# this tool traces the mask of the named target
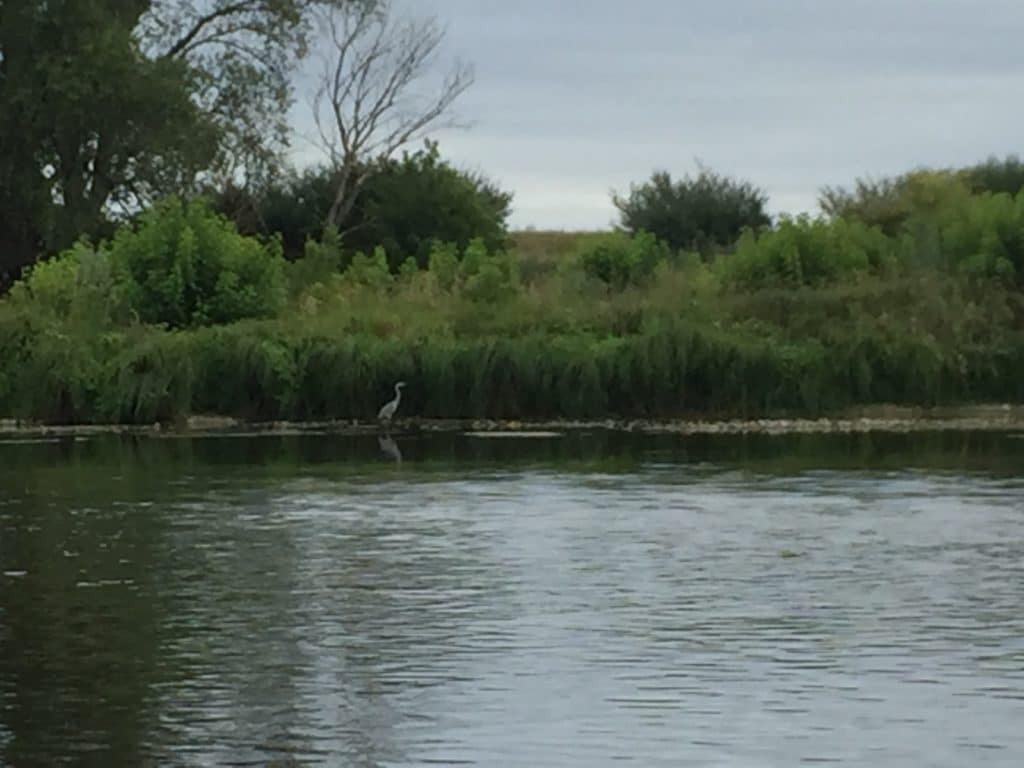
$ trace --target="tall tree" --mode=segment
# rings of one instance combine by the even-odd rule
[[[419,87],[437,60],[444,33],[434,19],[398,19],[393,16],[390,0],[381,0],[369,5],[350,4],[324,15],[324,24],[329,34],[328,49],[324,59],[324,68],[314,103],[314,117],[324,151],[335,174],[335,194],[324,227],[341,228],[368,179],[407,144],[425,137],[430,130],[451,123],[450,110],[454,101],[472,84],[474,77],[471,67],[456,62],[430,94],[425,96]]]
[[[135,209],[157,195],[190,189],[200,171],[225,175],[261,172],[284,142],[284,108],[290,97],[288,74],[293,63],[306,52],[312,28],[311,11],[365,0],[50,0],[46,2],[0,2],[0,274],[15,272],[42,252],[62,248],[78,235],[102,232],[108,209]]]

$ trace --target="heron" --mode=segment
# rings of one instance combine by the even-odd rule
[[[390,401],[381,407],[378,413],[378,420],[390,425],[392,419],[399,405],[401,398],[401,389],[406,385],[404,381],[400,381],[395,384],[395,397]]]

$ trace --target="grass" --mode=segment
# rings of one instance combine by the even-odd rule
[[[826,284],[737,290],[723,280],[717,267],[693,257],[662,263],[644,281],[617,290],[586,274],[575,255],[596,232],[513,232],[513,278],[493,271],[491,286],[464,280],[445,290],[430,271],[400,275],[369,285],[339,274],[296,287],[286,311],[278,317],[179,330],[104,318],[103,306],[72,307],[68,313],[48,312],[43,304],[0,300],[0,417],[14,416],[50,423],[167,423],[201,412],[254,420],[372,419],[398,379],[411,383],[403,395],[403,413],[425,418],[550,419],[812,416],[854,406],[887,403],[924,406],[1024,400],[1024,348],[1018,292],[1001,284],[972,282],[937,270],[907,269]]]

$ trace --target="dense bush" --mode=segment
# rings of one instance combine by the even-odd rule
[[[632,233],[649,232],[676,250],[684,249],[705,251],[732,245],[745,229],[759,229],[771,223],[765,209],[767,198],[765,193],[748,182],[735,180],[702,168],[696,177],[687,176],[675,183],[667,172],[656,172],[646,183],[631,186],[629,194],[625,196],[613,195],[613,202],[620,213],[621,227]]]
[[[993,156],[983,162],[964,169],[961,173],[961,177],[973,193],[1004,193],[1015,196],[1024,189],[1024,164],[1017,155],[1010,155],[1001,160]]]
[[[123,226],[115,235],[109,247],[110,258],[123,283],[128,302],[142,322],[165,323],[172,328],[231,322],[242,318],[272,316],[279,312],[286,298],[284,267],[279,245],[274,241],[264,244],[253,238],[240,235],[230,223],[212,212],[201,199],[184,203],[171,197],[143,213],[134,227]]]
[[[651,277],[657,264],[671,260],[671,252],[667,246],[650,233],[642,231],[632,236],[622,233],[612,233],[582,240],[577,247],[576,256],[586,274],[616,289],[622,289],[629,285],[641,285]]]
[[[962,205],[948,212],[938,225],[942,254],[947,263],[971,277],[994,278],[1024,286],[1024,192],[1014,197],[1008,194],[988,194],[971,197]]]
[[[462,293],[472,301],[494,304],[510,297],[518,290],[519,280],[515,261],[505,251],[488,251],[485,241],[479,238],[470,242],[463,252],[458,274],[462,282]],[[438,265],[444,273],[445,265]]]
[[[431,143],[424,149],[387,163],[370,178],[343,227],[346,231],[344,240],[346,248],[368,252],[378,245],[383,246],[389,257],[390,268],[395,272],[406,258],[413,257],[421,268],[426,268],[433,240],[456,243],[461,252],[474,240],[481,240],[489,251],[500,251],[505,247],[507,222],[512,196],[481,175],[459,170],[440,158],[436,144]]]
[[[344,279],[353,284],[365,286],[380,291],[386,289],[392,282],[393,278],[388,265],[387,255],[383,247],[377,246],[370,254],[356,253],[344,274]]]
[[[384,163],[374,168],[346,221],[341,224],[345,251],[369,253],[381,245],[389,257],[389,267],[395,273],[407,257],[414,257],[421,268],[426,268],[433,240],[457,243],[460,253],[473,239],[482,238],[489,250],[500,250],[505,244],[511,196],[483,176],[458,169],[440,157],[436,144],[428,144],[424,149]],[[266,236],[280,234],[289,261],[302,257],[307,240],[320,240],[334,193],[334,179],[331,169],[317,168],[284,176],[254,197],[229,186],[216,197],[217,209],[234,218],[243,232]]]
[[[890,267],[895,264],[895,242],[875,228],[856,221],[814,219],[805,216],[795,219],[784,218],[775,229],[758,235],[748,232],[740,240],[732,257],[719,261],[719,270],[726,284],[745,288],[819,286]]]
[[[910,224],[920,226],[920,220],[939,220],[964,209],[972,195],[988,193],[1004,193],[1015,197],[1024,187],[1024,165],[1015,156],[1002,161],[993,158],[984,163],[959,170],[940,170],[918,169],[898,176],[876,180],[858,178],[853,188],[824,187],[819,196],[819,204],[825,215],[860,221],[880,228],[888,235],[898,235]]]
[[[131,334],[120,337],[117,351],[106,361],[98,401],[99,419],[106,422],[143,424],[158,422],[165,423],[178,421],[192,411],[193,362],[193,351],[189,337],[181,333],[169,333],[136,331]],[[85,413],[82,418],[88,419],[91,414]]]
[[[124,286],[118,284],[108,251],[95,248],[86,240],[82,240],[69,249],[50,259],[36,263],[25,272],[21,280],[12,286],[10,301],[16,306],[27,308],[38,314],[66,321],[84,321],[100,327],[115,317],[123,317],[126,307]]]
[[[433,241],[428,258],[428,268],[442,290],[449,291],[454,287],[459,274],[459,252],[457,244]]]
[[[329,228],[320,240],[310,239],[306,241],[302,257],[288,263],[289,286],[292,296],[297,297],[311,287],[324,284],[339,276],[351,264],[351,256],[342,250],[340,239],[336,229]]]

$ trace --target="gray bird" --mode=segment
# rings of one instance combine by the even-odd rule
[[[389,425],[399,405],[401,398],[401,390],[406,384],[401,381],[395,384],[395,398],[382,406],[378,413],[378,420]]]

